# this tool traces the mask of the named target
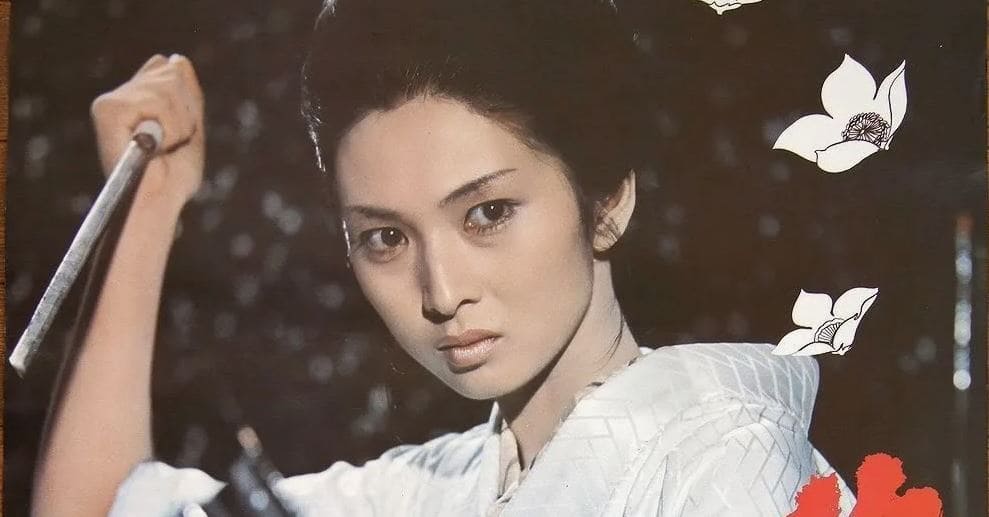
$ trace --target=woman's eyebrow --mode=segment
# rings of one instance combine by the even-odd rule
[[[344,213],[353,212],[361,215],[367,218],[372,219],[395,220],[400,219],[400,215],[395,211],[388,209],[376,207],[360,205],[353,205],[344,208]]]
[[[442,199],[439,203],[439,207],[444,207],[457,200],[481,190],[497,179],[509,173],[517,171],[513,168],[507,168],[492,172],[473,180],[458,187]],[[364,205],[352,205],[344,207],[343,211],[346,213],[352,212],[371,219],[392,220],[401,220],[401,215],[397,212],[390,209]]]
[[[458,187],[443,198],[439,203],[439,207],[444,207],[457,200],[481,190],[495,180],[509,173],[517,171],[513,168],[506,168],[489,173]]]

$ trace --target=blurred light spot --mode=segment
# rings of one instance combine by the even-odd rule
[[[674,137],[678,134],[679,126],[675,119],[668,113],[663,111],[657,113],[656,118],[657,126],[662,136],[668,138]]]
[[[297,326],[293,326],[284,331],[282,339],[284,345],[289,349],[293,351],[301,350],[305,346],[306,342],[304,329]]]
[[[270,274],[275,274],[280,272],[283,268],[287,260],[288,254],[288,247],[281,243],[277,243],[268,248],[264,261],[264,267],[266,272]]]
[[[971,340],[971,332],[970,328],[971,322],[970,314],[958,313],[960,314],[956,314],[954,326],[954,340],[961,345],[967,347]]]
[[[337,360],[338,366],[337,371],[342,375],[349,376],[355,373],[359,367],[362,361],[362,352],[367,345],[363,339],[347,339],[342,347]]]
[[[715,158],[723,165],[727,167],[735,167],[739,163],[735,146],[729,135],[725,134],[718,134],[713,138]]]
[[[211,207],[204,210],[201,220],[201,227],[204,233],[210,233],[218,227],[223,217],[223,211],[218,207]]]
[[[659,187],[659,177],[658,173],[654,168],[648,167],[643,167],[642,170],[636,170],[636,184],[646,191],[656,191]]]
[[[846,27],[832,27],[828,33],[830,40],[835,46],[844,47],[852,43],[853,35],[850,29]]]
[[[388,412],[390,407],[390,394],[388,388],[383,385],[376,385],[370,390],[368,397],[368,408],[370,413],[376,415],[382,415]]]
[[[378,385],[372,388],[368,395],[368,412],[357,419],[352,426],[353,431],[361,435],[371,435],[381,431],[383,429],[389,415],[390,395],[386,386]]]
[[[37,179],[44,175],[45,160],[48,156],[51,150],[51,144],[47,136],[43,135],[36,135],[28,141],[26,149],[26,176],[30,179]]]
[[[175,465],[179,467],[194,467],[199,465],[208,445],[209,439],[208,435],[204,428],[200,425],[192,424],[186,430],[183,436],[182,445],[180,450],[176,457]]]
[[[955,370],[953,377],[953,383],[955,388],[962,391],[966,390],[970,387],[971,383],[971,377],[970,373],[966,370]]]
[[[244,258],[250,255],[254,248],[254,239],[248,234],[242,233],[232,238],[230,246],[230,253],[235,257],[240,258]]]
[[[898,360],[898,364],[901,371],[908,374],[913,374],[917,372],[919,368],[918,362],[913,356],[909,355],[901,355]]]
[[[282,99],[285,95],[290,85],[290,80],[286,77],[279,77],[268,82],[265,86],[265,92],[269,98],[277,100]]]
[[[32,273],[28,272],[16,274],[13,280],[8,287],[8,291],[9,300],[15,304],[25,301],[31,292],[33,285]]]
[[[972,273],[972,257],[973,253],[972,230],[972,216],[962,214],[956,218],[955,239],[955,275],[956,279],[954,312],[953,345],[953,366],[954,370],[953,383],[956,388],[963,391],[968,389],[971,383],[971,373],[972,301],[973,290]]]
[[[39,118],[43,116],[45,111],[46,105],[45,99],[41,97],[32,97],[24,95],[12,101],[11,108],[11,112],[14,118],[21,120],[29,120],[35,118]]]
[[[33,15],[25,18],[21,24],[23,34],[28,37],[32,37],[37,35],[41,32],[43,24],[42,19],[37,16]]]
[[[208,181],[203,181],[193,195],[192,201],[198,204],[204,203],[212,198],[214,189],[212,182]]]
[[[170,298],[169,307],[169,311],[173,325],[182,332],[187,332],[191,331],[194,320],[195,310],[195,304],[190,298],[183,296]]]
[[[228,165],[224,167],[217,173],[213,182],[215,185],[215,193],[221,200],[227,197],[237,182],[238,176],[238,170],[236,166],[232,165]]]
[[[781,228],[779,220],[775,217],[771,215],[767,214],[760,216],[758,223],[758,230],[760,235],[767,238],[774,238],[779,235]]]
[[[268,190],[263,194],[262,201],[262,210],[265,216],[273,220],[276,219],[281,212],[283,207],[283,202],[281,197],[276,191]]]
[[[338,310],[343,304],[345,297],[344,291],[341,286],[335,283],[330,283],[319,288],[317,292],[317,296],[321,304],[332,310]]]
[[[955,265],[958,278],[962,281],[966,281],[971,280],[972,274],[972,261],[970,256],[966,254],[961,254],[956,259]]]
[[[250,22],[244,22],[234,26],[230,33],[230,39],[235,42],[240,42],[252,39],[257,35],[257,28],[255,24]]]
[[[228,339],[232,337],[236,329],[237,322],[234,314],[227,312],[222,312],[215,317],[213,327],[215,337],[222,339]]]
[[[779,182],[785,182],[789,180],[791,173],[790,168],[785,163],[778,161],[774,161],[770,166],[770,176],[775,180]]]
[[[292,208],[288,208],[281,212],[278,217],[278,225],[282,232],[288,235],[293,235],[297,233],[301,227],[303,222],[303,218],[301,213],[299,210]]]
[[[928,363],[933,361],[936,357],[937,346],[934,340],[926,336],[922,336],[917,342],[915,349],[915,354],[918,360],[923,363]]]
[[[235,296],[239,304],[243,306],[248,306],[254,303],[259,292],[259,281],[252,277],[238,279],[235,286]]]
[[[238,129],[238,135],[241,141],[249,143],[255,139],[260,133],[260,113],[256,103],[251,100],[244,100],[237,109]]]
[[[683,207],[675,203],[670,203],[664,211],[664,219],[666,223],[672,226],[679,226],[685,219]]]
[[[334,364],[332,358],[321,354],[317,354],[309,360],[308,368],[308,372],[311,379],[321,384],[325,384],[331,380],[334,372]]]
[[[658,244],[658,250],[661,257],[668,262],[675,262],[679,260],[681,256],[681,250],[679,240],[674,236],[668,235],[664,235],[660,237]]]
[[[72,197],[69,203],[70,209],[73,214],[79,215],[83,215],[87,213],[92,205],[93,201],[90,195],[83,193]]]

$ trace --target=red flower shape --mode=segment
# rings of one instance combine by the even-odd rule
[[[938,493],[935,489],[928,487],[907,489],[902,496],[896,493],[906,481],[901,459],[882,453],[866,456],[856,472],[856,479],[858,486],[857,503],[850,517],[943,517],[942,504]],[[797,508],[787,517],[839,517],[839,492],[836,474],[825,477],[813,476],[796,497]]]

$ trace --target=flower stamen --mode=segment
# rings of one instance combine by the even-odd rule
[[[845,320],[840,318],[836,318],[824,323],[815,333],[813,341],[831,344],[832,343],[838,329]]]
[[[845,141],[858,140],[870,142],[879,147],[889,139],[891,126],[880,114],[873,112],[855,114],[849,121],[842,133],[842,137]]]

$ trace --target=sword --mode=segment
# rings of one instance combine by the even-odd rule
[[[32,361],[39,349],[63,301],[126,191],[138,177],[161,144],[164,130],[156,120],[145,120],[138,124],[128,145],[114,167],[101,191],[74,238],[43,295],[30,320],[9,358],[10,363],[20,376],[24,377]]]

